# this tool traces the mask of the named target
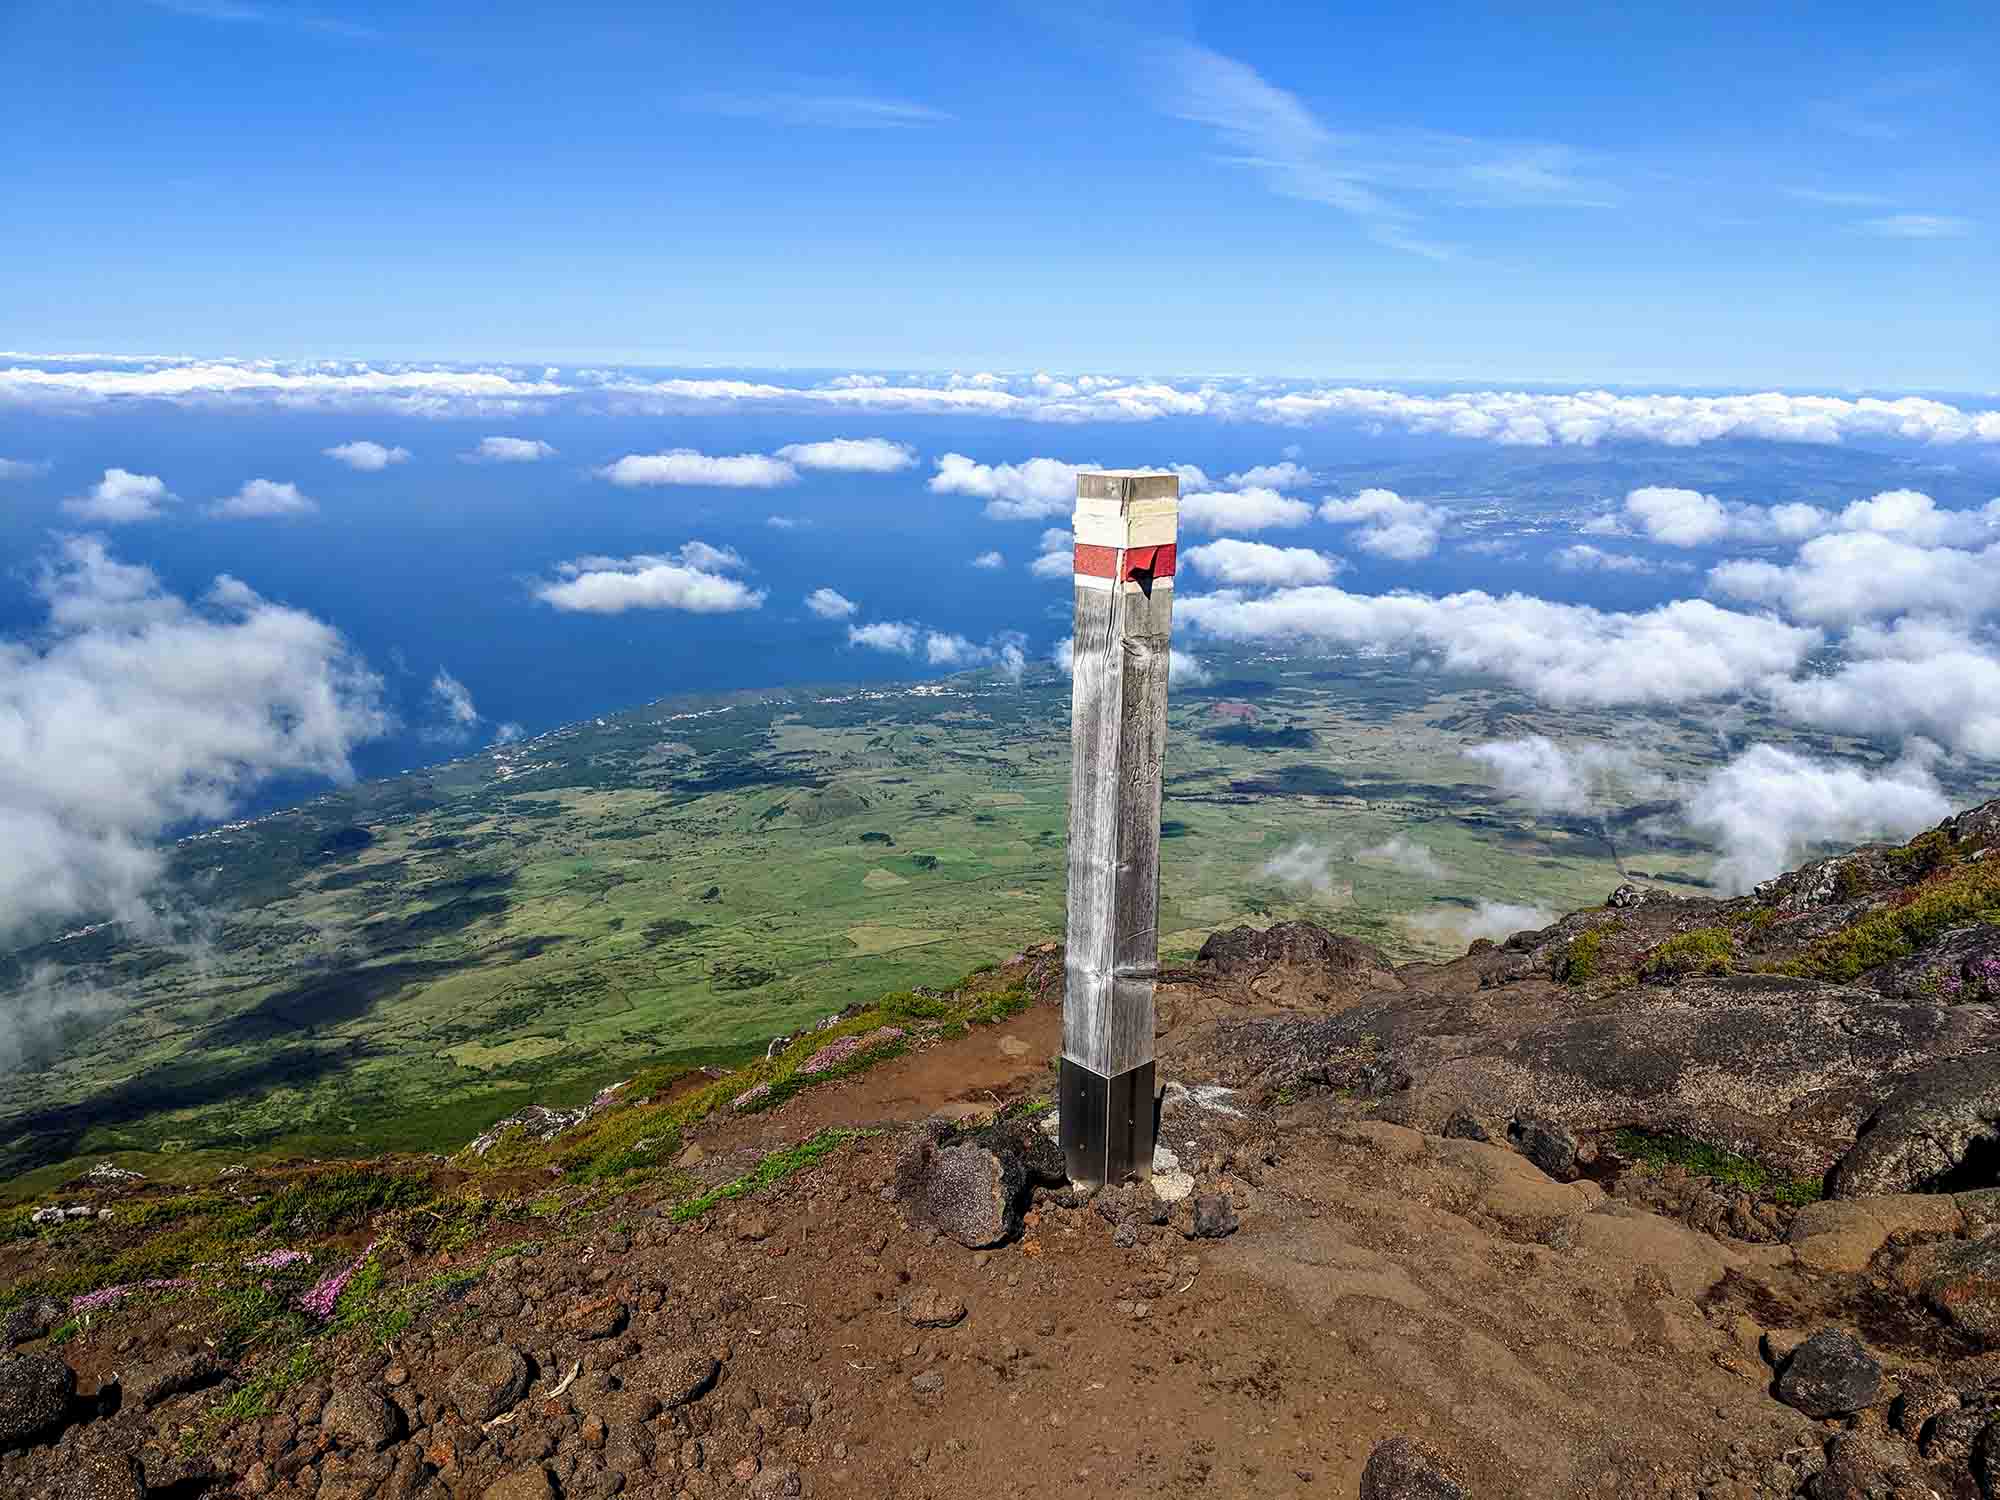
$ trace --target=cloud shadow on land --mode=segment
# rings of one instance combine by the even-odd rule
[[[259,1096],[281,1086],[303,1087],[380,1054],[373,1045],[352,1041],[340,1045],[290,1047],[268,1057],[219,1070],[198,1055],[155,1066],[113,1087],[96,1092],[87,1103],[50,1107],[0,1119],[0,1171],[12,1176],[77,1155],[91,1130],[127,1125],[155,1115]],[[233,1133],[228,1143],[241,1149],[253,1146],[256,1139]]]

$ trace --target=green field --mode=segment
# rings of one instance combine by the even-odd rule
[[[80,1159],[116,1158],[158,1175],[271,1152],[334,1155],[394,1148],[447,1151],[521,1103],[579,1098],[645,1064],[734,1060],[859,998],[955,977],[1061,931],[1069,682],[1039,668],[1018,685],[988,673],[882,690],[813,689],[647,706],[186,840],[174,851],[172,888],[198,896],[204,921],[174,946],[137,944],[112,927],[45,941],[1,960],[0,988],[56,978],[100,998],[36,1041],[29,1065],[0,1079],[0,1168],[23,1189],[57,1180]],[[1720,754],[1711,727],[1675,716],[1552,712],[1485,685],[1412,671],[1403,661],[1247,656],[1213,663],[1216,681],[1173,693],[1162,861],[1163,953],[1185,958],[1218,926],[1308,916],[1412,958],[1461,950],[1451,919],[1490,899],[1560,911],[1597,902],[1628,874],[1699,884],[1711,853],[1682,839],[1631,842],[1644,806],[1601,820],[1534,817],[1499,796],[1464,747],[1508,734],[1626,738],[1662,770],[1697,770]],[[1332,854],[1320,884],[1286,884],[1259,874],[1266,861],[1304,839]],[[1423,846],[1436,864],[1421,872],[1361,852],[1395,835]],[[1752,721],[1746,734],[1797,738]]]

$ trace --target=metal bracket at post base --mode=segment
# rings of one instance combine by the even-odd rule
[[[1154,1063],[1149,1061],[1109,1079],[1064,1056],[1060,1061],[1058,1094],[1060,1143],[1070,1180],[1077,1185],[1102,1186],[1132,1178],[1151,1179],[1157,1127]]]

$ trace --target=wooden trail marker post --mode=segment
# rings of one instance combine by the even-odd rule
[[[1121,470],[1079,474],[1074,520],[1073,761],[1068,823],[1064,1037],[1059,1079],[1059,1137],[1072,1181],[1099,1185],[1152,1174],[1155,1140],[1154,994],[1158,952],[1158,858],[1179,482],[1173,473]]]

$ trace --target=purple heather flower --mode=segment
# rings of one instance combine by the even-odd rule
[[[311,1257],[308,1252],[292,1249],[276,1249],[245,1260],[243,1264],[246,1269],[272,1271],[282,1270],[298,1264],[310,1261]]]
[[[901,1038],[907,1034],[901,1028],[883,1027],[864,1035],[851,1036],[832,1043],[816,1052],[798,1067],[797,1073],[804,1076],[814,1076],[827,1071],[861,1052]]]
[[[737,1096],[733,1102],[733,1108],[739,1111],[745,1110],[771,1096],[772,1090],[770,1083],[759,1083]]]
[[[151,1279],[140,1283],[121,1284],[100,1289],[75,1297],[70,1304],[70,1313],[78,1315],[90,1313],[116,1304],[134,1292],[156,1292],[190,1288],[196,1284],[190,1279]]]
[[[340,1297],[355,1274],[359,1271],[377,1243],[371,1241],[346,1269],[326,1275],[300,1298],[299,1305],[303,1311],[323,1322],[329,1321],[333,1315]]]

